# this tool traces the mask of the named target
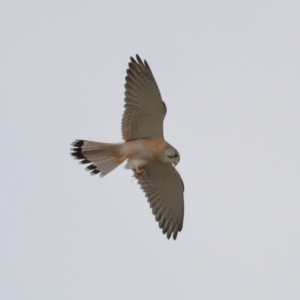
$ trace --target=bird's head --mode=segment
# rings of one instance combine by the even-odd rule
[[[175,166],[179,163],[180,159],[180,156],[178,151],[172,146],[168,144],[166,148],[165,153],[164,162],[167,162],[173,164]]]

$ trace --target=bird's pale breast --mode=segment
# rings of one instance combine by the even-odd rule
[[[132,166],[140,167],[147,164],[151,162],[160,161],[164,153],[167,144],[166,141],[162,140],[141,139],[124,143],[122,154],[127,156],[128,162],[126,168],[132,169]]]

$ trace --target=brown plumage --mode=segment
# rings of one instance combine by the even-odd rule
[[[123,162],[127,161],[125,168],[132,170],[147,198],[153,213],[163,232],[169,239],[172,235],[174,240],[183,227],[184,207],[183,196],[184,186],[181,177],[174,167],[179,162],[180,158],[178,151],[164,140],[163,131],[163,122],[166,112],[166,105],[162,100],[161,95],[149,65],[137,55],[136,60],[132,58],[127,71],[125,89],[125,109],[122,120],[122,135],[125,142],[116,144],[104,143],[82,140],[77,140],[72,143],[72,156],[83,164],[89,164],[85,169],[93,175],[98,174],[102,177],[109,173]]]

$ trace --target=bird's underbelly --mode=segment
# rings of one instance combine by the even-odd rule
[[[151,162],[155,162],[161,161],[161,158],[164,153],[166,142],[163,140],[142,140],[135,140],[137,141],[125,142],[123,145],[122,154],[128,158],[127,164],[125,166],[126,169],[132,169],[139,168]]]
[[[130,158],[129,160],[128,158],[126,165],[125,164],[125,169],[137,169],[141,168],[141,167],[146,165],[150,162],[149,160],[135,159]]]

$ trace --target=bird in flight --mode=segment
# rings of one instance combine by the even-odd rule
[[[180,156],[177,150],[165,141],[163,133],[163,123],[166,112],[166,106],[162,99],[160,92],[150,68],[146,60],[142,61],[137,54],[135,59],[131,57],[127,71],[125,87],[125,109],[122,120],[122,135],[124,142],[120,143],[105,143],[83,140],[75,140],[72,144],[71,155],[82,164],[88,164],[86,169],[92,175],[99,174],[101,178],[126,161],[125,168],[133,170],[134,175],[145,194],[157,222],[168,239],[172,236],[174,240],[183,227],[184,207],[184,184],[175,167],[180,161]]]

